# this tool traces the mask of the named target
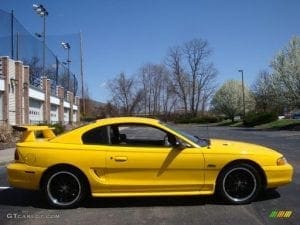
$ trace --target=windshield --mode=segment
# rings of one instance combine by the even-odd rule
[[[200,145],[202,147],[208,146],[210,144],[210,140],[208,139],[201,138],[197,136],[190,134],[171,125],[169,124],[163,123],[161,123],[165,126],[172,130],[173,130],[182,136],[190,140],[198,145]]]

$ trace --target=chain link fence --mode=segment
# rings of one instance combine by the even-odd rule
[[[8,56],[13,59],[23,61],[24,65],[28,65],[30,68],[30,85],[31,85],[37,88],[41,88],[41,77],[43,77],[43,42],[41,35],[37,34],[37,36],[30,33],[16,18],[12,11],[11,13],[0,10],[0,56]],[[75,73],[79,74],[80,69],[79,66],[80,52],[79,54],[80,43],[79,34],[59,35],[46,35],[45,58],[45,65],[44,72],[46,77],[51,80],[51,94],[56,95],[56,85],[63,86],[67,90],[73,92],[76,96],[78,89],[78,80]],[[66,50],[61,47],[62,40],[71,43],[71,60],[69,60],[71,69],[68,71],[68,62],[66,59]],[[60,60],[59,57],[59,52],[61,57],[66,60]],[[53,49],[58,52],[56,55],[51,49]],[[49,46],[53,46],[55,47],[50,49]]]

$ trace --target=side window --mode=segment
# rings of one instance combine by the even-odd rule
[[[82,138],[82,142],[85,144],[100,144],[98,145],[105,144],[109,144],[108,133],[108,127],[104,126],[105,127],[100,127],[90,130],[83,134]]]
[[[127,138],[127,139],[132,140],[156,140],[163,140],[166,134],[166,133],[156,128],[150,126],[142,125],[120,125],[119,128],[121,134],[125,134]]]
[[[122,145],[139,146],[170,146],[167,139],[168,135],[167,133],[157,128],[151,126],[140,124],[119,124],[111,127],[112,132],[111,136],[112,140],[111,143],[114,144]]]

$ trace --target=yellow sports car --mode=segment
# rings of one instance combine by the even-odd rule
[[[246,204],[256,198],[260,191],[266,188],[273,188],[290,183],[292,179],[293,168],[280,153],[262,146],[239,142],[213,139],[209,140],[190,135],[154,119],[131,117],[102,119],[56,137],[50,128],[46,126],[33,126],[15,127],[23,132],[23,139],[17,146],[15,154],[15,161],[8,165],[8,176],[10,185],[14,187],[43,191],[50,205],[60,208],[69,208],[77,206],[88,195],[96,197],[139,196],[188,195],[209,195],[217,193],[226,200],[234,204]]]

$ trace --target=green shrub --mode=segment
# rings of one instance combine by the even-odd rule
[[[278,115],[276,113],[272,112],[265,112],[259,113],[249,112],[251,113],[247,113],[244,120],[244,125],[249,127],[253,127],[254,126],[263,124],[275,121],[278,119]]]
[[[59,123],[55,123],[57,124],[53,124],[50,126],[54,128],[54,133],[57,135],[63,133],[65,131],[65,127],[61,124]]]
[[[48,126],[54,128],[54,130],[53,130],[56,136],[57,135],[58,135],[64,132],[65,130],[65,126],[60,123],[49,124],[47,123],[39,123],[38,126]],[[42,132],[36,132],[36,136],[41,138],[43,137]]]
[[[98,117],[81,117],[80,121],[85,122],[90,122],[94,121],[98,119]]]
[[[193,117],[183,116],[176,118],[174,122],[177,123],[184,123],[182,124],[189,123],[195,123],[199,124],[210,123],[214,123],[219,122],[223,119],[221,118],[216,116],[206,115],[205,116]]]

